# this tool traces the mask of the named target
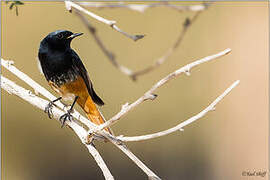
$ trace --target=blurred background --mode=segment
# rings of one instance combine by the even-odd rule
[[[248,178],[242,175],[242,171],[268,171],[268,59],[269,21],[267,2],[231,2],[215,3],[202,13],[188,30],[180,46],[167,60],[164,64],[154,71],[138,78],[136,82],[120,72],[109,62],[78,17],[74,14],[67,11],[63,2],[27,2],[18,8],[20,15],[16,16],[15,9],[9,10],[10,4],[2,3],[2,58],[13,60],[16,66],[52,92],[37,67],[37,55],[40,41],[50,32],[60,29],[65,29],[75,32],[84,32],[83,36],[73,41],[72,46],[81,57],[87,69],[97,92],[107,104],[101,109],[107,120],[120,110],[122,104],[135,101],[139,97],[155,83],[169,73],[197,59],[214,54],[228,48],[232,49],[231,53],[219,59],[192,69],[191,76],[181,76],[156,91],[159,96],[156,100],[143,103],[113,126],[114,134],[131,136],[152,133],[172,127],[201,111],[236,80],[241,80],[240,85],[221,101],[214,112],[209,113],[198,121],[186,127],[184,132],[178,132],[156,139],[140,142],[131,142],[127,145],[147,166],[163,179],[174,180],[182,179],[199,180],[223,179],[238,180]],[[69,128],[60,128],[60,123],[49,119],[45,113],[17,97],[2,90],[2,178],[6,180],[40,180],[103,179],[102,172],[76,136]],[[135,42],[90,17],[86,17],[96,28],[107,48],[114,52],[118,61],[133,70],[138,70],[152,64],[172,46],[181,32],[185,18],[194,16],[194,12],[179,12],[167,7],[148,8],[144,13],[142,13],[123,8],[108,9],[86,8],[93,12],[108,19],[117,21],[117,25],[123,30],[132,34],[146,34],[145,38]],[[96,142],[96,146],[116,179],[147,179],[146,175],[121,152],[109,143]],[[9,72],[2,68],[2,74],[26,88],[30,88]],[[194,3],[175,2],[174,5],[194,5]]]

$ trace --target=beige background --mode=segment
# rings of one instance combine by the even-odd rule
[[[210,113],[197,122],[185,128],[183,133],[178,132],[164,137],[143,142],[128,144],[132,151],[163,179],[175,180],[182,179],[228,179],[232,180],[247,179],[241,175],[243,171],[266,171],[268,167],[268,45],[268,3],[215,3],[207,11],[203,12],[187,33],[180,48],[158,69],[142,77],[135,83],[115,69],[101,52],[87,30],[76,16],[66,11],[63,2],[25,2],[25,5],[19,7],[19,17],[2,2],[2,58],[14,60],[16,66],[45,87],[49,89],[44,77],[38,72],[36,60],[39,43],[49,32],[59,29],[66,29],[76,32],[84,32],[85,34],[73,42],[72,46],[79,54],[88,70],[96,90],[106,103],[102,110],[105,116],[109,118],[120,110],[122,104],[136,100],[158,80],[174,70],[199,58],[214,54],[227,48],[233,49],[230,54],[216,61],[204,64],[193,70],[190,77],[182,76],[171,82],[157,91],[158,99],[143,103],[113,127],[115,134],[138,135],[155,132],[169,128],[199,112],[226,89],[234,80],[241,79],[241,84],[218,105],[216,111]],[[57,121],[48,119],[46,114],[15,96],[2,92],[2,177],[6,180],[26,180],[103,179],[102,174],[96,164],[71,130],[67,128],[62,129]],[[96,26],[106,46],[116,54],[118,61],[134,70],[140,69],[152,63],[172,45],[181,30],[185,17],[195,14],[191,12],[180,13],[174,10],[162,7],[149,9],[144,14],[124,9],[90,9],[95,13],[118,22],[119,27],[128,32],[147,34],[145,38],[135,43],[105,25],[90,18],[91,23]],[[145,179],[146,177],[130,160],[110,144],[95,143],[116,179]],[[4,75],[27,88],[28,86],[2,68]],[[175,3],[181,5],[191,3]]]

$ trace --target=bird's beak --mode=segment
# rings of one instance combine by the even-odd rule
[[[66,39],[72,39],[79,36],[83,35],[83,33],[75,33],[73,34]]]

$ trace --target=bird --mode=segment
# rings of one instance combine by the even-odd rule
[[[48,113],[49,119],[52,116],[51,109],[55,102],[62,99],[65,101],[74,101],[70,107],[65,114],[60,117],[61,127],[65,125],[66,120],[72,120],[72,114],[73,108],[76,102],[83,109],[87,116],[89,120],[98,125],[103,124],[105,121],[103,117],[99,111],[97,105],[101,106],[105,104],[103,101],[96,93],[87,71],[82,61],[78,55],[71,47],[71,43],[73,39],[82,35],[84,33],[74,33],[70,31],[66,30],[58,30],[48,34],[40,43],[39,51],[38,52],[38,57],[41,69],[49,85],[54,91],[60,95],[60,97],[50,102],[45,109],[45,112]],[[109,128],[105,128],[105,130],[112,134],[112,130]]]

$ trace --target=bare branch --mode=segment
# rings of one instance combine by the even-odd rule
[[[227,49],[218,53],[201,59],[193,62],[183,67],[168,75],[164,78],[162,79],[158,82],[149,90],[141,97],[130,105],[127,102],[124,106],[123,104],[121,111],[119,112],[115,115],[112,118],[101,125],[96,129],[91,129],[90,131],[91,133],[96,132],[97,132],[104,129],[105,128],[110,126],[116,122],[122,117],[125,115],[137,106],[141,104],[143,102],[150,99],[151,100],[155,99],[158,96],[154,94],[153,94],[155,90],[162,86],[163,85],[181,74],[186,73],[184,74],[190,75],[190,69],[198,65],[215,59],[219,57],[223,56],[227,54],[231,51],[231,49]]]
[[[165,62],[174,52],[179,46],[181,43],[186,33],[189,28],[194,22],[198,17],[200,13],[208,7],[208,6],[209,5],[205,4],[190,6],[182,6],[170,4],[167,2],[156,3],[150,4],[125,4],[120,2],[116,3],[99,2],[81,2],[80,4],[90,7],[102,8],[106,7],[109,8],[113,8],[120,7],[138,11],[143,12],[147,9],[153,7],[158,7],[162,6],[169,7],[175,9],[179,11],[187,11],[185,10],[197,11],[195,15],[190,19],[186,17],[186,21],[183,23],[183,27],[178,38],[176,40],[173,46],[166,51],[164,55],[158,58],[154,64],[142,69],[142,70],[135,71],[135,72],[124,66],[123,66],[116,61],[115,56],[114,54],[106,49],[104,45],[101,41],[99,37],[97,36],[95,28],[78,12],[80,14],[77,14],[85,25],[86,25],[91,33],[94,37],[95,40],[103,52],[109,59],[115,67],[121,71],[123,73],[129,76],[133,81],[137,80],[138,76],[143,75],[152,71],[157,68]]]
[[[228,88],[217,98],[207,107],[202,111],[196,115],[181,123],[169,129],[159,132],[151,134],[146,135],[129,137],[125,137],[121,136],[117,137],[119,140],[127,142],[128,141],[141,141],[155,138],[167,135],[179,130],[183,131],[183,129],[182,128],[190,124],[206,115],[209,111],[211,111],[215,110],[215,106],[234,88],[239,84],[240,80],[237,80]]]
[[[67,122],[67,125],[71,127],[94,158],[103,172],[105,179],[114,179],[98,151],[91,144],[87,144],[87,140],[89,136],[101,135],[103,137],[107,139],[124,153],[141,169],[142,169],[149,179],[161,179],[153,172],[129,150],[122,140],[127,141],[137,141],[149,139],[166,135],[180,129],[185,126],[193,122],[203,116],[208,112],[213,109],[216,104],[240,82],[235,82],[235,85],[228,90],[228,89],[208,107],[197,115],[182,123],[168,130],[143,136],[127,137],[121,137],[118,139],[107,132],[103,129],[110,126],[116,122],[130,111],[143,102],[150,99],[153,100],[158,96],[153,94],[155,90],[177,76],[183,73],[189,75],[190,69],[202,63],[207,62],[231,52],[230,48],[219,53],[199,60],[198,60],[183,67],[168,75],[157,83],[141,97],[133,103],[129,105],[128,103],[122,106],[121,111],[114,116],[107,122],[99,126],[93,123],[76,111],[71,115],[80,121],[75,120],[71,122]],[[121,65],[116,60],[114,54],[107,50],[107,49],[97,35],[95,29],[83,16],[81,12],[86,14],[97,20],[110,26],[115,30],[134,40],[142,39],[143,35],[130,35],[118,28],[115,21],[108,20],[93,13],[70,1],[65,1],[66,8],[70,11],[75,8],[77,13],[76,13],[87,26],[99,46],[103,52],[119,70],[135,79],[138,75],[146,73],[147,72],[135,72],[133,75],[132,71]],[[22,98],[41,109],[45,109],[48,103],[48,101],[36,96],[31,92],[21,87],[4,77],[2,77],[1,86],[5,90]],[[36,93],[39,93],[51,100],[57,99],[53,95],[25,74],[12,65],[13,63],[2,59],[3,66],[13,73],[32,87]],[[180,44],[187,29],[194,20],[198,17],[199,13],[197,13],[191,20],[187,19],[184,25],[184,27],[179,37],[172,48],[157,62],[158,66],[164,62]],[[63,104],[59,101],[55,103],[60,109],[56,107],[52,107],[53,116],[57,119],[64,114],[65,109]],[[80,126],[80,124],[84,124],[87,128]],[[149,72],[156,67],[146,71]]]
[[[111,174],[108,168],[107,168],[105,163],[99,153],[96,149],[92,144],[88,144],[90,145],[87,145],[87,147],[89,151],[94,158],[98,165],[102,171],[105,178],[106,179],[110,180],[114,180],[114,178]]]
[[[23,99],[38,108],[44,110],[46,106],[47,106],[49,102],[39,97],[38,97],[29,90],[27,90],[17,85],[13,82],[3,76],[1,76],[1,88],[2,88],[8,92],[8,93],[13,94]],[[90,144],[86,144],[87,131],[82,127],[78,125],[75,121],[67,121],[68,126],[71,127],[76,134],[80,139],[82,143],[86,146],[88,150],[94,158],[98,165],[101,169],[106,180],[112,180],[114,179],[108,168],[100,155],[96,149]],[[65,112],[53,106],[52,110],[54,119],[58,120]]]
[[[154,70],[164,63],[174,52],[179,46],[181,43],[187,31],[196,20],[202,11],[198,11],[191,19],[187,18],[183,24],[183,28],[179,36],[176,40],[173,46],[167,50],[165,54],[157,59],[154,64],[147,67],[141,70],[133,72],[131,76],[132,79],[135,80],[136,80],[138,76],[143,75],[150,72]]]
[[[123,73],[129,76],[133,75],[132,74],[132,71],[126,67],[118,63],[116,59],[114,54],[106,48],[104,44],[101,40],[101,39],[98,35],[95,27],[89,23],[89,22],[80,12],[76,10],[75,12],[78,17],[80,18],[83,23],[88,29],[90,33],[93,37],[97,44],[100,48],[102,51],[114,66]]]
[[[115,145],[131,159],[132,159],[133,162],[145,172],[145,174],[147,174],[149,180],[161,180],[161,178],[160,178],[153,172],[139,159],[133,154],[123,142],[119,143],[118,143],[112,139],[108,137],[107,138]]]
[[[108,20],[89,11],[83,8],[77,4],[70,1],[65,1],[65,3],[66,9],[70,11],[71,13],[72,8],[78,9],[77,10],[82,12],[97,20],[106,24],[113,28],[115,30],[119,32],[129,38],[135,41],[136,41],[143,38],[145,36],[143,35],[131,35],[125,32],[118,27],[116,25],[116,21],[112,20]]]
[[[24,73],[19,70],[14,66],[13,65],[13,61],[9,61],[2,59],[1,58],[1,63],[3,67],[4,67],[11,72],[21,79],[34,89],[35,89],[35,91],[41,94],[46,97],[45,95],[47,95],[50,100],[53,100],[57,98],[53,96],[53,95],[44,88],[34,81],[28,76]],[[108,139],[117,147],[125,153],[132,161],[150,177],[155,177],[153,178],[159,179],[159,177],[142,163],[135,155],[131,153],[127,153],[127,150],[124,152],[123,147],[121,147],[121,145],[125,145],[115,137],[111,135],[107,132],[104,130],[100,132],[97,133],[100,135],[107,138]],[[82,123],[89,128],[88,130],[95,128],[99,127],[98,126],[90,121],[75,110],[72,114],[73,117],[78,120]],[[64,107],[60,109],[65,109],[63,104],[60,102],[58,103],[54,103],[59,107]],[[90,133],[86,133],[87,135],[84,139],[86,139],[89,134]],[[48,104],[47,100],[46,103]]]
[[[31,87],[33,88],[36,94],[40,94],[42,95],[51,101],[58,99],[53,95],[46,89],[41,86],[27,75],[18,69],[13,65],[15,63],[12,61],[5,60],[1,58],[1,65],[26,83]],[[74,117],[87,126],[87,127],[92,128],[97,127],[97,125],[93,123],[83,116],[78,112],[75,109],[72,115]],[[60,102],[62,101],[58,101],[53,104],[57,105],[60,108],[64,110],[65,110],[65,105]],[[104,132],[106,132],[105,130]]]
[[[174,9],[178,11],[201,11],[205,9],[207,7],[203,5],[195,5],[187,6],[179,5],[169,4],[169,2],[164,2],[148,4],[126,4],[122,2],[117,2],[112,3],[108,2],[81,2],[78,4],[80,4],[87,7],[91,7],[103,9],[104,8],[125,8],[142,13],[146,11],[147,9],[157,7],[166,7]]]

